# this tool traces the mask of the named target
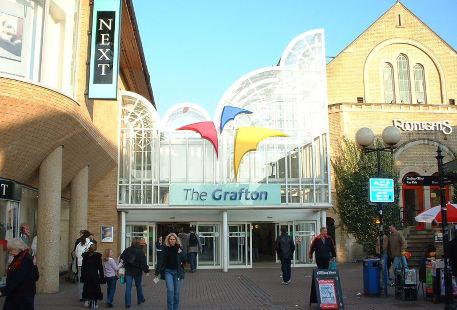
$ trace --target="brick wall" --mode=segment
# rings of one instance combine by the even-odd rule
[[[425,69],[428,103],[434,104],[447,103],[450,98],[457,98],[457,53],[412,13],[400,3],[396,3],[382,16],[348,46],[332,61],[327,65],[328,93],[330,103],[349,102],[356,102],[356,97],[364,97],[366,102],[373,102],[377,103],[384,102],[384,97],[382,93],[382,69],[384,62],[391,62],[396,73],[396,59],[400,53],[405,53],[409,57],[410,76],[413,80],[413,68],[416,63],[422,63]],[[402,22],[401,26],[398,25],[399,14]],[[398,82],[395,86],[398,95]],[[412,91],[414,94],[414,84],[412,84]]]
[[[110,171],[103,179],[90,189],[89,198],[88,225],[88,229],[94,234],[95,238],[98,242],[98,251],[102,253],[107,248],[113,249],[115,255],[119,255],[118,250],[120,246],[120,230],[118,224],[118,218],[116,194],[117,192],[117,168]],[[101,226],[114,226],[113,243],[101,243]]]

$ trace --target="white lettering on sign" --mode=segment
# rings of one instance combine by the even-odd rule
[[[451,134],[453,130],[448,119],[441,122],[425,122],[407,121],[396,119],[393,120],[393,125],[403,131],[441,131],[447,135]]]
[[[1,189],[2,193],[3,197],[4,196],[6,195],[6,191],[9,185],[7,184],[0,184]]]

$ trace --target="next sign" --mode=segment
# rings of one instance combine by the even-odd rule
[[[370,178],[370,202],[394,202],[394,179],[378,178]]]

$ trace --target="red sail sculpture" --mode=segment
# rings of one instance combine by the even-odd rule
[[[179,130],[190,130],[198,133],[202,136],[201,137],[209,141],[213,146],[215,150],[217,158],[218,156],[218,141],[217,132],[214,124],[213,121],[205,121],[203,122],[199,122],[186,125],[176,129]]]

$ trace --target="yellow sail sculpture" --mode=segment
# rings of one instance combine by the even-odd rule
[[[239,166],[242,158],[248,152],[256,150],[259,143],[263,140],[270,137],[287,137],[288,135],[278,131],[265,128],[249,127],[239,127],[237,131],[235,138],[234,149],[234,167],[235,179],[237,178]]]

